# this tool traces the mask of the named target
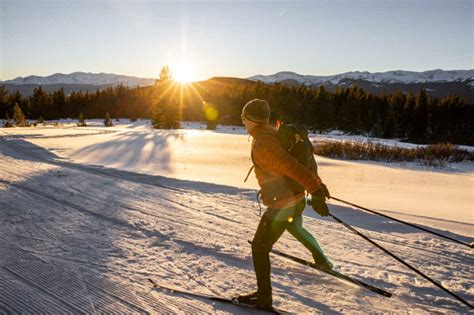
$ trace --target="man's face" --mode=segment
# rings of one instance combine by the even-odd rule
[[[253,127],[255,123],[254,123],[246,118],[245,117],[244,115],[241,115],[241,118],[242,122],[246,129],[247,133],[250,133],[250,131]]]

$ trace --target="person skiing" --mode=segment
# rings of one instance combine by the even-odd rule
[[[243,107],[241,118],[246,130],[253,138],[251,155],[255,168],[255,173],[260,189],[261,200],[267,208],[261,218],[252,242],[252,258],[257,281],[257,291],[247,294],[238,296],[237,300],[242,303],[254,305],[259,308],[266,309],[272,309],[272,292],[270,276],[270,263],[269,254],[274,244],[286,229],[307,248],[311,251],[317,265],[323,268],[332,269],[332,264],[325,256],[314,237],[302,227],[302,214],[306,205],[305,191],[311,194],[311,199],[310,203],[314,210],[324,217],[330,213],[324,199],[329,196],[329,192],[318,176],[301,164],[282,147],[276,135],[278,131],[269,124],[270,108],[267,100],[253,99]]]

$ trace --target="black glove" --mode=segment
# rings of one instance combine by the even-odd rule
[[[326,185],[322,183],[321,185],[321,189],[319,190],[322,190],[324,196],[328,199],[330,199],[330,194],[328,189]]]
[[[320,215],[324,217],[329,215],[329,210],[325,201],[326,197],[330,194],[329,193],[327,189],[326,186],[323,185],[320,189],[312,193],[310,203],[313,209]]]

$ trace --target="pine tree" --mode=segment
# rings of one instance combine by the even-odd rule
[[[3,125],[4,128],[8,128],[13,127],[13,125],[10,120],[10,118],[8,112],[6,114],[6,119]]]
[[[353,134],[357,134],[361,129],[361,105],[364,101],[366,96],[364,91],[360,88],[355,86],[347,89],[347,96],[343,102],[341,107],[340,114],[340,125],[342,130],[349,133]]]
[[[405,137],[411,138],[414,131],[414,110],[416,102],[416,99],[414,95],[410,92],[407,97],[406,100],[403,110],[403,112],[401,122],[401,129],[403,133],[403,137],[407,136]]]
[[[390,102],[390,107],[393,112],[394,116],[395,124],[395,128],[394,137],[404,137],[404,136],[406,132],[401,128],[403,128],[402,121],[404,110],[404,105],[406,101],[406,97],[403,93],[399,91],[391,95]]]
[[[428,121],[428,100],[424,88],[420,87],[419,91],[416,97],[416,101],[414,111],[413,120],[414,118],[413,124],[414,123],[411,135],[412,140],[420,141],[425,140],[427,135]]]
[[[19,103],[15,103],[13,110],[14,113],[13,118],[14,121],[16,126],[18,126],[22,127],[26,126],[26,121],[25,116],[22,111],[18,104]]]
[[[8,115],[8,92],[4,86],[2,85],[0,85],[0,113],[7,113]]]
[[[382,127],[381,122],[380,120],[377,120],[372,127],[372,129],[370,131],[370,135],[374,137],[382,137],[383,135],[383,131],[384,131]]]
[[[83,127],[87,126],[83,113],[81,112],[79,116],[77,126],[82,127]]]
[[[33,94],[30,99],[31,103],[31,113],[30,118],[38,118],[41,116],[47,120],[54,119],[58,118],[58,114],[57,114],[53,104],[53,100],[50,95],[43,90],[41,86],[34,89]]]
[[[164,117],[163,108],[157,101],[153,106],[151,112],[151,120],[152,126],[156,129],[164,129]]]
[[[104,125],[105,127],[109,127],[113,126],[113,125],[112,121],[108,112],[107,111],[104,121]]]
[[[52,93],[53,110],[52,112],[53,118],[54,119],[63,118],[67,118],[66,111],[66,97],[62,86],[60,89]]]
[[[333,128],[335,123],[335,109],[332,103],[331,94],[325,88],[322,84],[317,90],[313,102],[312,106],[310,108],[310,113],[312,124],[316,130],[322,131]]]
[[[161,129],[175,129],[180,128],[181,110],[177,100],[180,96],[177,96],[177,86],[173,83],[168,65],[162,68],[160,73],[160,77],[155,83],[154,99],[155,99],[152,110],[152,124],[154,128]]]
[[[394,104],[390,104],[389,108],[388,108],[383,129],[383,135],[382,133],[383,138],[387,138],[389,139],[394,137],[396,130],[395,109],[394,110],[395,105]]]

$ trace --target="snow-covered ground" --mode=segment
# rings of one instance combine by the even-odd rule
[[[217,131],[207,131],[201,123],[183,123],[184,129],[169,131],[152,130],[146,121],[130,123],[124,120],[113,127],[104,128],[100,121],[90,122],[87,128],[65,123],[60,127],[0,128],[0,237],[0,313],[131,312],[188,313],[246,313],[242,308],[185,297],[157,290],[150,291],[149,277],[161,283],[196,291],[230,296],[255,289],[255,282],[248,239],[252,238],[259,219],[255,193],[257,185],[252,175],[246,184],[242,181],[251,165],[249,153],[251,143],[241,127],[219,127]],[[277,257],[271,257],[275,305],[295,313],[467,313],[468,308],[332,220],[321,218],[308,208],[305,212],[304,226],[314,234],[340,271],[392,292],[394,296],[388,299]],[[423,226],[465,242],[474,242],[474,163],[458,163],[439,169],[410,164],[392,164],[342,161],[317,157],[322,179],[335,196]],[[471,303],[474,303],[474,262],[472,250],[377,216],[331,201],[331,211]],[[275,248],[307,259],[311,256],[290,236],[285,234]]]

